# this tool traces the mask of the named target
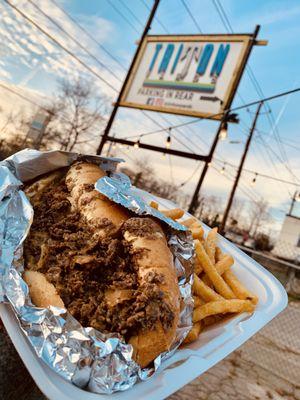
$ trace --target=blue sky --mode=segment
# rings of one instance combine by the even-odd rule
[[[243,0],[220,0],[235,33],[253,32],[256,24],[262,24],[259,38],[269,40],[268,46],[254,48],[250,58],[250,66],[265,95],[270,95],[300,86],[300,29],[299,25],[300,5],[299,0]],[[42,35],[27,24],[6,5],[1,1],[0,41],[0,52],[1,58],[0,81],[32,94],[50,96],[54,91],[57,77],[67,76],[71,78],[77,74],[89,78],[89,73]],[[87,1],[71,0],[57,1],[121,62],[122,66],[127,67],[136,48],[136,41],[149,12],[144,3],[153,4],[148,0],[91,0]],[[299,111],[300,93],[270,103],[275,121],[278,117],[277,131],[284,143],[278,143],[266,114],[260,117],[256,134],[247,159],[246,168],[291,181],[300,178],[299,150],[300,146],[299,121]],[[119,80],[97,65],[61,32],[26,1],[15,0],[14,3],[98,72],[118,90],[125,73],[123,69],[111,59],[73,24],[48,0],[39,1],[38,5],[110,68],[118,76]],[[259,178],[254,188],[249,185],[254,175],[245,173],[241,185],[248,194],[268,200],[273,209],[273,217],[281,222],[295,187]],[[169,33],[199,33],[180,0],[161,0],[157,16]],[[211,0],[185,0],[204,33],[227,33]],[[137,110],[121,109],[113,130],[119,137],[155,130],[156,126]],[[206,153],[217,126],[214,122],[202,121],[177,133],[178,137],[188,136],[197,150]],[[225,199],[231,187],[231,183],[212,168],[203,187],[204,192],[218,195]],[[132,150],[127,154],[131,157],[147,157],[165,180],[172,179],[168,159],[152,153],[140,151],[138,155]],[[216,158],[238,165],[244,143],[231,145],[226,141],[218,146]],[[242,124],[229,127],[230,139],[243,141],[256,108],[238,113]],[[179,182],[185,181],[195,169],[196,163],[172,157],[173,174]],[[246,102],[258,99],[258,95],[246,73],[237,92]],[[155,113],[150,113],[163,126],[189,120],[187,117],[166,116],[168,123]],[[93,79],[97,89],[113,101],[116,94],[102,82]],[[164,133],[147,138],[148,143],[163,144],[165,140]],[[191,193],[198,177],[199,171],[185,186],[186,192]],[[150,33],[164,34],[164,30],[155,19]],[[112,4],[129,20],[130,24],[113,8]],[[222,167],[222,162],[215,161],[214,165],[217,170]],[[236,96],[234,105],[241,105],[241,98]],[[136,18],[129,13],[124,4],[131,9]],[[232,175],[236,172],[228,167],[226,171]],[[241,190],[237,195],[247,198]],[[285,153],[288,159],[288,165],[285,159]]]

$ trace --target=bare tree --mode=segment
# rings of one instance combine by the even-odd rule
[[[1,115],[0,136],[1,134],[0,145],[0,159],[2,160],[15,153],[27,147],[32,147],[31,142],[27,140],[27,133],[33,117],[34,116],[26,114],[23,109],[13,110],[6,112],[2,109],[0,111]]]
[[[0,111],[2,122],[0,128],[0,134],[6,134],[7,132],[8,127],[12,124],[14,120],[13,116],[13,112],[9,112],[6,116],[5,114],[2,108],[3,107],[0,107]]]
[[[218,216],[221,214],[222,210],[222,202],[220,198],[214,195],[209,195],[211,196],[203,196],[201,206],[200,204],[201,211],[201,215],[200,217],[204,219],[209,224],[213,221],[217,219],[217,215]]]
[[[9,136],[6,140],[2,139],[0,141],[0,160],[2,160],[19,151],[25,148],[30,146],[26,141],[23,135],[16,134],[13,136]]]
[[[249,234],[253,236],[255,238],[259,229],[261,228],[263,224],[270,221],[271,218],[269,212],[269,207],[268,202],[264,201],[266,200],[261,199],[261,200],[254,202],[251,203],[249,210],[250,223],[249,228]]]
[[[237,221],[241,221],[242,218],[241,218],[245,210],[245,201],[239,198],[234,198],[230,212],[230,217],[235,220]]]
[[[107,111],[108,99],[103,96],[97,96],[93,87],[92,82],[79,79],[75,81],[60,80],[58,84],[58,91],[52,103],[48,109],[50,117],[40,146],[44,148],[51,143],[58,143],[61,150],[72,151],[76,145],[90,142],[93,139],[92,134],[95,129],[99,129],[104,121],[104,116]]]
[[[22,136],[23,135],[25,136],[31,121],[32,117],[27,115],[22,108],[17,111],[12,110],[7,113],[0,107],[0,111],[1,117],[2,122],[0,126],[0,134],[7,136],[14,135],[14,134]]]

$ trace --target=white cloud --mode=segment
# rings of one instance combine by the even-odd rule
[[[115,93],[103,82],[98,83],[96,78],[62,49],[8,6],[2,3],[1,10],[3,23],[0,27],[0,41],[2,45],[1,50],[7,58],[22,56],[28,56],[19,59],[26,67],[30,67],[32,58],[37,57],[41,59],[41,64],[48,63],[43,65],[43,69],[49,74],[52,80],[69,76],[81,75],[86,78],[93,78],[97,87],[100,92],[113,98]],[[70,39],[29,3],[21,0],[15,5],[53,36],[66,48],[78,56],[92,68],[96,72],[108,81],[113,82],[115,78],[113,78],[109,72],[100,67],[95,61],[90,58]],[[96,56],[103,59],[100,48],[93,43],[89,38],[82,34],[78,27],[68,20],[59,8],[53,7],[53,4],[47,0],[37,3],[39,7]],[[110,22],[101,17],[93,15],[90,16],[80,15],[75,16],[99,42],[103,42],[111,37],[114,28]],[[114,85],[118,89],[118,84],[114,81]],[[11,67],[8,62],[7,68]],[[20,74],[22,65],[19,65],[20,69]]]

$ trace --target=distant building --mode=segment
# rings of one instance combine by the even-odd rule
[[[290,215],[286,215],[286,216],[282,226],[280,234],[275,246],[272,251],[273,254],[281,258],[288,260],[295,261],[300,263],[300,218],[295,216]]]
[[[38,111],[35,115],[32,121],[27,134],[27,138],[32,140],[32,142],[36,145],[40,144],[43,135],[48,124],[50,120],[50,115],[49,113]]]

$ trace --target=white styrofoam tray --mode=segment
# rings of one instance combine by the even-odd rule
[[[240,346],[283,310],[287,304],[287,296],[283,287],[273,275],[227,240],[219,235],[219,245],[223,251],[233,255],[235,263],[232,269],[244,284],[260,298],[255,312],[251,315],[244,313],[223,321],[206,329],[199,337],[197,341],[179,350],[168,360],[164,362],[159,372],[147,381],[138,383],[130,390],[123,392],[119,392],[109,396],[90,393],[76,387],[59,376],[38,358],[19,326],[18,322],[9,305],[0,304],[0,316],[9,335],[15,347],[31,375],[40,389],[49,400],[98,400],[110,397],[116,400],[130,400],[134,399],[153,400],[164,399],[206,371]],[[166,209],[175,206],[171,202],[143,193],[144,198],[158,201]],[[204,227],[207,234],[208,228]]]

